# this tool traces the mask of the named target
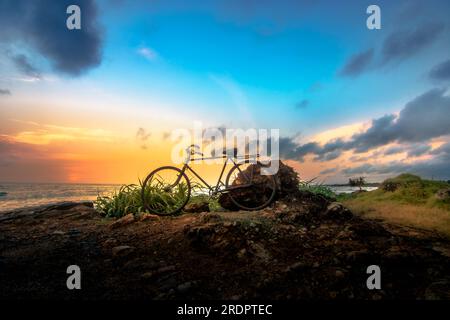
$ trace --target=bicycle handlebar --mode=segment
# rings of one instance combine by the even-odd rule
[[[203,158],[204,154],[202,152],[198,151],[195,151],[201,148],[200,147],[200,146],[193,144],[191,144],[187,149],[186,147],[186,152],[190,154],[191,155],[196,155],[194,154],[201,155]]]

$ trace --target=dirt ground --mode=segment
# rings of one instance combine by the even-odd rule
[[[149,215],[135,217],[130,215],[118,220],[104,218],[95,211],[90,203],[68,204],[43,208],[20,210],[0,215],[0,299],[158,299],[350,299],[450,299],[450,240],[425,231],[355,217],[339,203],[315,202],[300,198],[290,202],[276,202],[272,207],[254,212],[191,213],[173,217],[161,217]],[[78,265],[81,270],[81,290],[68,290],[66,286],[67,275],[66,270],[69,265]],[[381,290],[369,290],[365,284],[369,275],[365,272],[369,265],[378,265],[381,270]]]

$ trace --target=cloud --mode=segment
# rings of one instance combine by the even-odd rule
[[[25,55],[21,54],[16,54],[18,55],[15,55],[11,58],[18,70],[30,77],[36,79],[40,79],[41,75],[39,71],[34,67]]]
[[[429,73],[429,77],[435,80],[450,80],[450,59],[447,60],[435,66],[431,69]]]
[[[98,25],[97,7],[94,0],[61,0],[57,1],[49,0],[32,1],[22,0],[14,1],[1,1],[0,6],[0,42],[12,48],[26,44],[26,49],[34,53],[38,53],[50,62],[54,70],[73,76],[77,76],[92,68],[96,67],[101,63],[102,33]],[[68,16],[66,12],[67,7],[72,4],[80,6],[81,12],[81,30],[69,30],[66,26],[66,20]]]
[[[383,154],[386,155],[391,155],[405,152],[405,147],[403,146],[394,146],[390,147],[386,150],[385,150]]]
[[[0,95],[11,95],[11,93],[9,89],[0,89]]]
[[[337,168],[329,168],[327,169],[326,169],[320,172],[320,174],[324,174],[323,175],[334,173],[337,172]]]
[[[366,163],[355,167],[349,168],[342,170],[342,173],[349,175],[357,174],[372,173],[374,172],[374,166],[371,164]]]
[[[34,145],[15,141],[6,136],[0,135],[0,176],[3,181],[12,181],[35,182],[67,181],[68,175],[68,169],[72,163],[68,160],[52,159],[50,150]]]
[[[415,28],[408,30],[395,30],[384,40],[380,50],[380,58],[381,62],[374,67],[380,67],[392,62],[400,62],[413,56],[425,48],[433,43],[444,29],[444,23],[435,22],[433,23],[423,24]],[[375,49],[371,48],[367,50],[351,56],[342,69],[338,73],[340,76],[355,77],[369,70],[370,65],[375,59]],[[442,72],[444,77],[448,78],[448,70],[449,66],[444,65],[442,71],[439,70],[435,71],[437,76],[441,76],[440,72]]]
[[[395,174],[407,172],[430,178],[435,177],[441,179],[450,179],[450,153],[444,152],[431,160],[423,160],[410,163],[399,161],[393,161],[386,164],[365,164],[352,168],[347,168],[341,171],[346,175],[363,174]]]
[[[438,148],[431,151],[430,154],[439,155],[448,155],[446,156],[450,157],[450,142],[449,142],[442,145]]]
[[[410,157],[417,157],[425,154],[432,149],[430,145],[416,145],[418,146],[414,146],[408,151],[407,156]]]
[[[432,89],[407,103],[397,116],[393,114],[387,115],[377,119],[372,120],[372,125],[365,132],[354,135],[350,142],[346,143],[346,147],[350,149],[356,149],[357,152],[365,152],[372,148],[384,145],[394,141],[403,142],[421,142],[433,138],[450,134],[450,96],[445,95],[446,89]]]
[[[280,138],[280,155],[287,159],[302,161],[307,154],[311,154],[316,155],[316,160],[326,161],[336,159],[344,151],[352,150],[357,153],[364,153],[374,148],[384,146],[390,143],[417,143],[425,141],[450,134],[450,96],[445,95],[446,89],[433,89],[419,96],[407,103],[398,115],[394,114],[389,114],[372,120],[370,127],[364,131],[353,135],[349,139],[345,140],[340,138],[332,140],[322,145],[317,142],[309,142],[300,146],[290,138]],[[418,154],[426,148],[424,147],[415,150],[411,150],[411,155]],[[405,151],[400,149],[392,150],[385,151],[392,154]]]
[[[404,60],[414,55],[433,42],[445,27],[442,23],[428,23],[430,24],[425,24],[410,30],[395,31],[388,36],[383,43],[381,50],[383,64],[393,61],[399,61]]]
[[[440,88],[438,89],[433,89],[425,93],[406,104],[405,108],[401,111],[397,120],[392,130],[394,130],[399,141],[423,141],[432,138],[450,134],[450,96],[445,95],[446,89]]]
[[[303,109],[307,108],[307,107],[309,104],[309,100],[305,99],[302,100],[296,104],[296,108],[299,109]]]
[[[367,70],[373,58],[374,54],[374,49],[372,48],[366,51],[353,55],[346,63],[342,69],[340,70],[339,75],[344,76],[354,77],[362,73]]]
[[[328,152],[321,154],[320,154],[314,158],[314,160],[323,161],[330,161],[338,158],[342,153],[342,151],[338,150],[333,150],[335,151]]]
[[[148,60],[151,61],[155,61],[158,57],[159,56],[157,52],[156,51],[152,49],[147,47],[143,47],[138,50],[138,54],[142,56]]]
[[[78,142],[83,141],[106,143],[115,142],[120,138],[109,131],[101,129],[95,129],[75,127],[67,127],[48,124],[41,124],[29,121],[13,120],[12,121],[32,126],[25,131],[20,132],[15,135],[10,137],[15,143],[25,143],[29,145],[47,145],[52,143],[78,141]]]
[[[136,135],[136,139],[142,149],[147,149],[147,145],[146,143],[148,139],[151,135],[151,133],[146,131],[144,128],[140,127],[137,131]]]

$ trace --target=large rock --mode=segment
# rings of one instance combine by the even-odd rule
[[[200,201],[202,202],[194,203],[190,203],[185,206],[183,210],[184,212],[191,213],[195,213],[208,212],[210,211],[209,204],[207,201]]]
[[[130,213],[117,220],[112,224],[110,226],[111,229],[113,229],[125,226],[126,225],[128,225],[134,222],[135,220],[134,214]]]
[[[348,209],[342,204],[338,202],[331,202],[327,207],[327,209],[324,214],[324,217],[328,219],[337,220],[347,220],[352,218],[353,216],[349,209]]]

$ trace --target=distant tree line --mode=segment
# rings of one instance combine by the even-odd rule
[[[365,177],[358,177],[356,178],[349,178],[349,180],[348,184],[351,186],[359,187],[360,190],[362,190],[362,188],[366,183]]]

